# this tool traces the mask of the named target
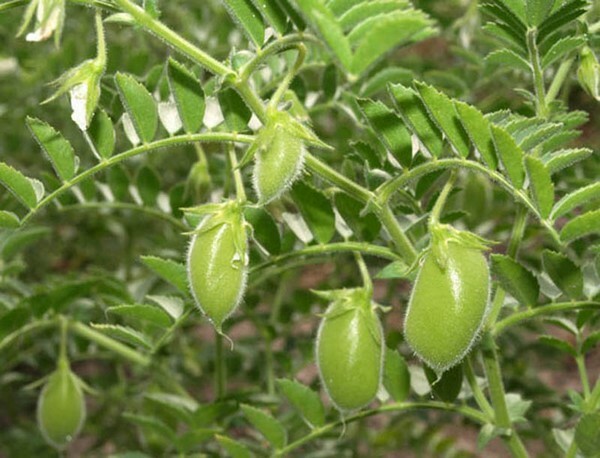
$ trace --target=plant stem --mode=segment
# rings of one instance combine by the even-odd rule
[[[556,303],[545,305],[515,313],[497,322],[493,327],[491,332],[492,332],[494,336],[498,336],[508,328],[522,323],[537,317],[547,316],[562,312],[575,311],[589,309],[600,309],[600,302],[588,301],[582,301],[580,302],[572,302]]]
[[[306,47],[301,42],[297,47],[298,54],[295,62],[286,74],[276,91],[271,98],[269,104],[269,108],[275,109],[279,103],[282,97],[287,90],[299,70],[304,62],[306,55]]]
[[[557,96],[561,89],[566,79],[570,72],[572,66],[576,58],[572,57],[562,62],[557,71],[550,86],[546,95],[546,104],[550,104]]]
[[[23,6],[29,3],[30,0],[12,0],[4,2],[0,5],[0,13],[7,10]]]
[[[216,398],[220,399],[224,397],[226,393],[226,366],[225,357],[223,349],[224,343],[224,339],[223,335],[215,331],[215,384]]]
[[[28,214],[21,220],[21,225],[25,224],[41,209],[70,188],[99,172],[115,165],[127,159],[149,152],[163,148],[193,142],[237,142],[250,143],[255,140],[253,136],[222,132],[206,132],[197,134],[188,134],[170,137],[135,147],[122,153],[113,156],[99,163],[67,181],[66,181],[58,188],[38,202],[36,206],[30,209]]]
[[[146,29],[165,42],[175,50],[187,56],[213,73],[220,76],[224,76],[235,73],[230,68],[200,49],[165,25],[159,20],[152,17],[145,10],[129,0],[113,0],[123,11],[128,13],[135,19],[138,24]]]
[[[534,86],[536,97],[536,114],[543,118],[548,118],[548,108],[546,101],[545,87],[543,73],[541,66],[539,52],[536,41],[537,37],[537,28],[532,28],[527,31],[527,47],[528,49],[530,62],[532,66],[534,82]]]
[[[243,65],[243,66],[239,71],[239,76],[241,80],[246,81],[256,69],[267,57],[295,47],[299,44],[309,41],[313,41],[318,42],[317,38],[312,35],[302,32],[287,35],[270,43],[262,49],[256,50],[256,55]]]
[[[374,409],[361,411],[351,416],[335,422],[329,423],[325,425],[314,429],[308,434],[289,444],[285,447],[276,451],[275,456],[280,457],[285,456],[294,450],[307,443],[341,426],[365,418],[382,413],[395,411],[404,412],[421,409],[432,409],[458,413],[480,424],[488,423],[486,417],[480,412],[475,409],[465,406],[460,406],[437,401],[429,401],[427,402],[403,402],[386,404]]]
[[[357,184],[318,159],[314,156],[306,152],[305,157],[305,164],[312,172],[317,174],[327,181],[333,184],[341,189],[352,197],[364,203],[368,203],[374,200],[375,194],[369,190]]]
[[[444,206],[446,202],[448,196],[454,186],[457,178],[457,174],[455,170],[452,170],[450,177],[444,186],[438,197],[432,210],[430,214],[429,225],[430,228],[439,224],[439,220]]]
[[[491,421],[494,417],[494,411],[477,382],[473,366],[472,360],[472,356],[470,356],[465,359],[464,368],[464,373],[468,382],[477,404],[484,413],[488,416]]]
[[[396,261],[402,258],[398,254],[388,248],[376,245],[373,245],[361,242],[338,242],[324,245],[314,245],[280,255],[271,257],[266,261],[251,268],[250,273],[252,275],[274,265],[280,264],[289,260],[307,256],[322,256],[337,252],[359,252],[363,254],[377,256],[386,259]]]
[[[151,362],[149,358],[133,349],[82,323],[74,321],[70,321],[69,324],[69,328],[75,333],[109,350],[130,361],[143,366],[148,366]]]
[[[585,363],[585,355],[579,353],[575,358],[579,373],[583,391],[584,399],[588,400],[591,395],[589,380]]]
[[[496,349],[496,345],[491,334],[486,331],[482,341],[482,353],[485,371],[489,386],[490,395],[495,414],[495,422],[498,427],[506,429],[510,431],[509,436],[503,438],[512,455],[520,458],[529,456],[516,430],[513,426],[510,418],[506,401],[500,366]]]
[[[82,203],[68,205],[60,207],[60,212],[69,211],[108,209],[132,211],[137,212],[163,220],[168,222],[181,231],[185,231],[190,228],[180,220],[160,210],[150,207],[141,206],[133,203],[117,202],[84,202]]]
[[[238,167],[238,163],[234,145],[229,143],[228,148],[228,152],[231,170],[234,177],[236,193],[238,202],[242,204],[246,202],[246,195],[243,181],[240,169]]]
[[[377,210],[377,214],[381,222],[387,230],[395,245],[398,251],[409,266],[417,260],[417,254],[412,244],[400,226],[395,216],[392,212],[388,204],[385,204]]]
[[[478,172],[499,184],[503,188],[519,202],[523,204],[530,213],[534,215],[548,232],[556,246],[563,250],[564,248],[557,231],[549,221],[541,216],[536,207],[524,191],[514,188],[510,182],[499,172],[492,170],[477,162],[469,160],[450,158],[425,163],[415,167],[392,179],[381,185],[374,193],[377,194],[379,202],[387,202],[396,191],[402,188],[412,181],[430,173],[440,170],[449,169],[468,169]]]
[[[360,271],[361,276],[363,283],[363,285],[369,296],[373,295],[373,285],[368,269],[364,260],[359,251],[355,251],[354,254],[355,259]]]

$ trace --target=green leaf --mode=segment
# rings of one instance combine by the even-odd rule
[[[542,217],[545,219],[550,215],[554,201],[554,187],[549,172],[541,160],[536,157],[530,156],[526,156],[525,161],[530,181],[531,190],[538,208]]]
[[[252,0],[254,5],[262,14],[265,19],[273,28],[277,32],[281,35],[285,33],[287,29],[287,15],[276,0]]]
[[[244,213],[246,220],[250,223],[253,228],[253,237],[259,244],[271,254],[276,255],[280,253],[281,249],[281,238],[279,230],[274,220],[268,212],[261,208],[256,208],[248,207],[244,209]]]
[[[158,434],[161,437],[171,442],[175,442],[176,438],[175,432],[161,420],[152,416],[135,414],[128,412],[122,414],[125,419],[143,428]]]
[[[18,217],[14,213],[2,210],[0,210],[0,228],[4,228],[11,229],[18,228],[20,225],[20,221]]]
[[[334,98],[338,86],[337,69],[335,65],[331,64],[323,70],[321,85],[324,95],[326,99],[330,99]]]
[[[362,215],[363,204],[345,193],[340,192],[335,194],[334,199],[335,205],[339,213],[358,239],[370,242],[374,240],[378,237],[381,230],[381,223],[377,217],[372,213]]]
[[[564,26],[570,23],[586,12],[588,4],[587,0],[574,0],[564,3],[560,8],[556,10],[539,25],[538,30],[537,39],[538,43],[541,43],[553,33],[557,31]]]
[[[114,151],[115,143],[115,133],[112,121],[103,109],[98,109],[88,129],[88,132],[98,152],[102,158],[107,159],[111,157]]]
[[[143,166],[139,171],[136,178],[136,185],[140,196],[144,205],[147,206],[155,206],[157,198],[160,191],[160,179],[158,175],[154,170],[147,166]]]
[[[459,394],[462,386],[463,378],[463,373],[462,364],[458,364],[447,370],[440,376],[432,369],[424,364],[425,374],[435,396],[444,402],[451,403],[455,401]]]
[[[400,278],[405,279],[410,278],[411,273],[412,273],[406,263],[402,261],[393,261],[387,265],[376,274],[375,278],[380,279],[391,279]]]
[[[249,405],[243,404],[242,403],[241,408],[244,414],[249,421],[267,440],[271,445],[277,449],[283,448],[287,442],[287,434],[280,422],[275,419],[272,415]]]
[[[523,400],[521,395],[513,393],[508,393],[506,396],[506,401],[509,417],[512,423],[526,422],[527,420],[524,416],[530,407],[533,401]]]
[[[127,318],[131,318],[135,320],[140,320],[149,322],[159,327],[166,328],[172,323],[171,317],[161,309],[153,306],[141,304],[123,304],[125,305],[112,306],[107,308],[107,312]]]
[[[421,100],[415,91],[400,84],[387,86],[391,95],[404,122],[418,138],[429,154],[434,157],[440,157],[443,147],[443,140],[440,132],[436,125],[431,119],[427,113],[426,109]]]
[[[29,208],[33,208],[37,205],[38,199],[36,191],[32,180],[26,177],[18,171],[5,163],[0,162],[0,182],[3,185],[24,204]]]
[[[349,43],[344,34],[340,25],[331,10],[319,0],[294,0],[298,9],[307,22],[314,28],[316,33],[322,38],[334,53],[336,57],[345,69],[348,71],[352,68],[352,52]]]
[[[246,34],[255,44],[259,49],[264,41],[264,24],[260,13],[250,0],[222,0],[223,4],[234,21],[243,29]]]
[[[291,189],[291,194],[302,215],[316,239],[319,243],[326,244],[332,239],[335,232],[335,216],[330,200],[319,191],[299,180]]]
[[[524,154],[510,134],[503,129],[495,125],[491,125],[493,138],[497,154],[503,165],[510,180],[517,189],[521,189],[524,183],[525,172],[523,165],[523,158]]]
[[[168,78],[170,89],[176,103],[177,109],[185,130],[188,133],[194,133],[198,131],[202,125],[205,111],[205,101],[204,92],[200,83],[196,76],[182,64],[170,58],[168,62]]]
[[[22,251],[28,246],[49,235],[51,231],[47,228],[43,227],[25,227],[18,231],[11,232],[2,242],[0,246],[2,259],[6,260],[10,260],[13,256]]]
[[[219,103],[221,107],[226,124],[229,129],[235,132],[242,132],[248,130],[248,123],[252,115],[252,113],[241,97],[235,90],[229,88],[219,92],[218,97]]]
[[[123,201],[127,200],[129,193],[129,184],[130,180],[128,175],[121,165],[117,165],[117,166],[109,168],[107,172],[107,180],[112,193],[117,201]]]
[[[126,326],[109,324],[91,323],[91,327],[109,336],[130,344],[137,346],[141,346],[151,350],[152,344],[148,337],[138,331]]]
[[[577,299],[583,294],[583,275],[579,267],[565,255],[548,250],[544,250],[542,254],[542,261],[544,269],[555,284],[559,288],[572,299]]]
[[[578,162],[586,159],[592,155],[593,151],[588,148],[577,148],[573,149],[566,149],[557,151],[552,154],[547,155],[543,157],[547,167],[551,174],[556,173]]]
[[[560,232],[560,237],[563,242],[568,243],[585,236],[595,233],[600,233],[600,210],[596,210],[584,214],[571,220],[564,225]]]
[[[536,306],[539,294],[539,285],[537,280],[533,274],[519,263],[513,259],[507,256],[494,253],[491,257],[491,269],[504,289],[508,292],[521,304],[527,306]]]
[[[28,117],[26,119],[27,126],[38,143],[47,156],[60,179],[66,181],[72,178],[76,172],[78,163],[71,145],[61,134],[48,124],[36,118]]]
[[[582,354],[586,354],[600,342],[600,331],[596,331],[587,336],[581,346],[581,352]]]
[[[308,387],[296,381],[285,379],[278,379],[276,383],[279,389],[301,415],[311,428],[319,427],[325,425],[325,411],[319,395]]]
[[[175,320],[179,319],[183,312],[184,308],[184,304],[182,299],[178,297],[171,296],[153,295],[148,295],[147,298],[159,306],[169,315]]]
[[[549,335],[543,335],[537,338],[540,343],[541,343],[552,347],[558,349],[558,350],[574,357],[576,357],[577,353],[575,349],[572,345],[565,341]]]
[[[431,86],[419,82],[415,84],[430,115],[439,128],[443,131],[456,153],[465,158],[469,155],[470,144],[468,136],[463,128],[453,103],[451,99]]]
[[[505,430],[501,428],[497,427],[490,423],[486,423],[481,429],[478,435],[477,440],[477,448],[479,451],[483,450],[490,441],[495,438],[505,434]]]
[[[550,13],[555,4],[555,0],[526,0],[526,9],[527,19],[530,26],[538,26]]]
[[[215,437],[219,443],[232,458],[250,458],[254,455],[250,451],[245,445],[240,442],[224,436],[217,434]]]
[[[558,201],[552,210],[551,217],[554,220],[570,212],[575,208],[590,202],[600,199],[600,182],[597,182],[590,185],[586,186],[566,195]]]
[[[360,75],[382,56],[397,46],[425,38],[433,34],[432,22],[426,15],[417,10],[407,10],[376,16],[364,21],[351,31],[348,37],[355,49],[350,67],[353,74]]]
[[[394,401],[398,402],[402,402],[407,399],[410,391],[410,373],[406,363],[398,351],[394,349],[386,348],[383,381],[383,385]]]
[[[358,105],[365,118],[379,139],[398,161],[403,167],[409,167],[412,161],[412,143],[410,134],[402,124],[401,120],[389,109],[381,102],[368,99],[357,99]]]
[[[493,170],[497,169],[497,158],[491,133],[489,123],[482,113],[474,107],[462,102],[455,101],[454,104],[463,126],[469,137],[480,155],[489,168]]]
[[[596,412],[594,413],[588,413],[581,418],[575,430],[575,442],[584,455],[590,457],[598,457],[600,454],[600,434],[597,433],[600,431],[600,412]]]
[[[144,86],[136,80],[133,76],[118,72],[115,77],[121,100],[125,108],[130,116],[136,131],[143,143],[151,142],[154,137],[158,124],[158,115],[156,103],[152,96]]]
[[[142,256],[141,259],[144,264],[154,272],[165,280],[170,283],[182,292],[188,294],[189,292],[186,267],[182,264],[174,261],[153,256]]]
[[[510,67],[521,71],[527,74],[531,73],[532,70],[530,64],[525,59],[515,52],[508,49],[503,49],[494,51],[486,56],[485,61],[487,64],[493,67]]]
[[[571,37],[566,37],[559,40],[551,46],[549,50],[542,56],[542,67],[545,69],[564,56],[578,49],[586,43],[585,37],[581,36],[569,36]]]

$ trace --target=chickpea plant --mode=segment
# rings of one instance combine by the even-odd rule
[[[204,2],[113,0],[5,0],[0,3],[0,183],[6,191],[0,197],[0,456],[35,456],[133,456],[429,456],[600,456],[600,373],[597,344],[600,340],[600,128],[600,4],[583,0],[459,0],[431,2],[400,0],[213,0]]]

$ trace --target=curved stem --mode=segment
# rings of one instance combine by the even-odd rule
[[[239,79],[245,82],[255,70],[260,65],[270,56],[295,47],[299,44],[309,41],[318,42],[317,38],[307,33],[300,32],[298,33],[288,35],[270,43],[262,49],[256,51],[256,55],[242,66],[242,67],[239,71]]]
[[[30,0],[11,0],[9,1],[3,2],[0,6],[0,13],[4,11],[10,10],[10,9],[19,7],[24,6],[30,2]]]
[[[189,230],[189,227],[180,220],[168,214],[157,209],[138,205],[130,203],[118,202],[84,202],[60,207],[60,211],[84,210],[97,209],[109,209],[133,211],[139,212],[149,216],[158,218],[168,222],[180,230],[184,231]]]
[[[145,10],[129,0],[113,0],[123,11],[129,13],[136,21],[141,26],[146,29],[165,42],[176,51],[180,52],[206,68],[212,73],[221,76],[225,76],[230,74],[234,74],[233,70],[197,47],[189,41],[182,37],[157,19],[148,14]]]
[[[356,414],[338,421],[316,428],[303,437],[276,451],[275,456],[279,457],[284,456],[299,447],[335,429],[349,423],[385,412],[404,412],[421,409],[428,409],[439,410],[458,413],[478,423],[483,424],[487,423],[487,418],[478,410],[465,406],[461,406],[435,401],[430,401],[426,402],[406,402],[386,404],[374,409],[361,411]]]
[[[430,214],[429,226],[432,227],[439,224],[439,220],[444,206],[446,202],[448,196],[454,186],[457,178],[457,174],[455,170],[452,170],[450,178],[448,180],[445,184],[437,199],[433,208]]]
[[[269,267],[297,258],[307,256],[317,256],[337,252],[358,252],[363,254],[376,256],[391,260],[399,260],[400,258],[395,252],[385,247],[358,242],[340,242],[323,245],[316,245],[286,253],[282,255],[270,257],[267,261],[252,267],[250,271],[251,276]]]
[[[359,268],[363,282],[363,285],[369,296],[373,295],[373,285],[368,269],[364,260],[362,256],[359,252],[354,252],[354,256]]]
[[[200,141],[209,142],[237,142],[250,143],[254,140],[253,136],[222,132],[206,132],[197,134],[190,134],[175,136],[149,143],[136,147],[114,156],[99,163],[67,181],[64,182],[61,186],[38,202],[21,221],[21,225],[26,224],[40,209],[44,207],[70,188],[101,171],[125,160],[154,150],[187,143]]]
[[[488,416],[490,420],[494,418],[494,410],[492,406],[491,406],[477,382],[476,377],[473,366],[472,356],[467,357],[463,366],[465,375],[477,404],[482,411]]]
[[[575,311],[589,309],[600,309],[600,302],[588,301],[583,301],[579,302],[572,302],[556,303],[545,305],[541,305],[535,308],[517,312],[497,322],[492,329],[492,335],[497,336],[503,332],[508,328],[517,325],[534,318],[546,316],[564,312]]]
[[[268,108],[275,109],[284,94],[285,93],[304,62],[306,55],[306,47],[301,43],[296,46],[298,52],[296,60],[293,65],[285,75],[279,86],[269,102]]]
[[[477,162],[469,160],[452,158],[429,162],[413,168],[381,185],[375,192],[379,197],[379,202],[387,202],[395,192],[414,180],[435,171],[447,169],[469,169],[481,173],[497,183],[515,197],[515,199],[524,205],[530,213],[536,217],[548,232],[556,245],[561,248],[564,248],[560,240],[558,233],[551,223],[542,217],[533,203],[524,191],[515,188],[498,172],[489,169],[483,165]]]

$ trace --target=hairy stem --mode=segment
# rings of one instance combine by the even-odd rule
[[[386,404],[374,409],[362,411],[338,421],[330,423],[314,429],[308,434],[284,447],[276,452],[274,456],[282,457],[303,445],[335,429],[358,420],[386,412],[405,412],[423,409],[428,409],[439,410],[458,413],[480,424],[484,424],[488,421],[485,416],[477,410],[466,406],[461,406],[435,401],[430,401],[426,402],[403,402]]]
[[[527,31],[527,45],[530,62],[532,67],[534,83],[534,88],[536,96],[536,114],[543,118],[547,118],[549,113],[546,101],[545,87],[543,73],[540,60],[539,52],[536,41],[537,35],[537,29],[534,28]]]
[[[438,197],[432,210],[430,214],[429,225],[431,227],[436,226],[439,222],[440,217],[449,194],[454,186],[457,178],[457,174],[455,170],[452,170],[450,177],[444,186]]]
[[[591,309],[600,309],[600,302],[588,301],[582,301],[580,302],[572,302],[556,303],[545,305],[515,313],[497,322],[492,328],[493,335],[496,336],[500,334],[510,327],[522,324],[525,322],[535,318],[546,316],[550,316],[558,313]]]
[[[69,328],[76,334],[101,346],[123,358],[142,366],[148,366],[151,362],[149,358],[130,347],[125,345],[90,327],[80,322],[71,321],[69,324]]]
[[[487,333],[483,336],[482,347],[482,353],[485,371],[489,386],[489,390],[494,410],[495,423],[498,427],[506,429],[510,431],[508,437],[503,437],[504,441],[514,457],[527,457],[529,456],[516,430],[513,426],[509,415],[502,378],[501,370],[496,349],[496,345],[491,334]]]
[[[215,331],[215,390],[217,399],[222,399],[226,393],[226,364],[224,352],[224,336],[220,333]]]

